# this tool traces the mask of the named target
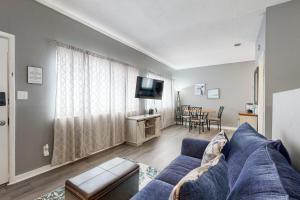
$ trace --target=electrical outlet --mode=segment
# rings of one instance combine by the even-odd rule
[[[48,157],[49,155],[49,145],[47,144],[43,146],[43,153],[44,157]]]

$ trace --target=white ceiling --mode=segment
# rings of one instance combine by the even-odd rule
[[[35,0],[83,23],[148,55],[166,64],[175,69],[182,69],[253,60],[255,59],[255,42],[263,16],[266,7],[288,1],[290,0],[175,0]],[[243,43],[240,47],[232,47],[236,43]]]

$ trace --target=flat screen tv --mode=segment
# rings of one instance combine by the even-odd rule
[[[164,81],[143,77],[138,76],[137,79],[136,89],[135,98],[152,99],[156,99],[161,100],[162,98],[163,91]]]

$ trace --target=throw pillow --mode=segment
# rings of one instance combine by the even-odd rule
[[[226,144],[228,140],[227,139],[224,131],[222,131],[216,135],[210,142],[207,146],[204,152],[201,163],[201,166],[207,163],[215,158],[219,155],[220,155],[223,148]]]
[[[181,179],[178,183],[173,189],[170,195],[169,200],[199,200],[197,199],[206,200],[221,200],[226,199],[229,192],[228,180],[227,173],[227,165],[223,154],[220,154],[212,160],[205,164],[189,172],[185,177]]]
[[[230,148],[230,142],[225,132],[224,134],[227,141],[221,152],[223,152],[221,153],[225,156],[225,160],[227,160],[228,154],[229,156]]]

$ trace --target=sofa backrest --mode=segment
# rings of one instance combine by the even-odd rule
[[[286,192],[289,196],[290,199],[300,199],[300,173],[295,170],[292,166],[289,161],[283,153],[278,151],[277,147],[273,144],[269,144],[267,147],[268,153],[271,159],[276,167],[276,171],[280,177],[280,181]]]
[[[227,199],[228,200],[233,200],[237,199],[242,200],[259,199],[270,200],[293,199],[300,199],[300,174],[294,170],[285,157],[276,148],[276,144],[274,147],[274,143],[269,143],[268,145],[260,147],[251,154],[246,161],[242,170]]]
[[[285,190],[281,183],[276,167],[267,150],[267,146],[262,146],[252,153],[247,160],[236,182],[233,186],[227,200],[233,200],[237,199],[241,200],[248,199],[254,199],[277,200],[288,199],[288,195]]]
[[[229,143],[230,145],[230,149],[226,159],[228,164],[228,175],[230,189],[234,185],[247,159],[254,151],[260,147],[265,145],[271,142],[259,133],[247,123],[244,123],[238,128],[231,139]]]

